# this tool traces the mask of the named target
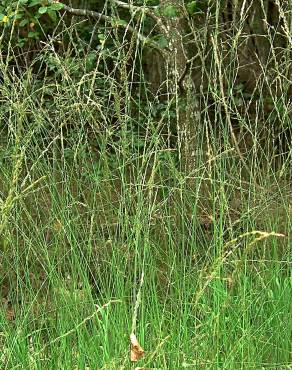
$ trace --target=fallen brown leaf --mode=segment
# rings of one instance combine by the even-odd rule
[[[136,362],[140,359],[142,358],[145,353],[144,349],[141,347],[134,333],[131,333],[130,338],[131,345],[131,349],[130,358],[132,362]]]

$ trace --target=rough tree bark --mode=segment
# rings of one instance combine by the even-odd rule
[[[190,69],[191,57],[185,41],[188,30],[187,14],[183,0],[160,0],[160,7],[162,10],[162,14],[157,21],[159,31],[167,41],[167,47],[160,52],[152,49],[148,54],[148,77],[153,92],[159,95],[159,90],[164,97],[167,96],[168,103],[172,106],[176,113],[176,119],[168,123],[170,132],[176,131],[178,138],[178,150],[180,159],[181,169],[189,174],[194,170],[195,166],[195,142],[194,142],[196,126],[198,125],[197,118],[197,106],[193,88],[194,86],[190,77]],[[176,14],[172,16],[163,15],[166,9],[174,9]]]
[[[162,22],[164,26],[165,35],[168,41],[168,50],[164,59],[167,81],[167,90],[172,100],[174,98],[176,110],[176,129],[178,137],[178,147],[181,165],[181,169],[189,174],[195,167],[194,159],[195,145],[194,141],[196,125],[199,123],[194,121],[196,104],[195,99],[195,95],[192,96],[192,102],[188,99],[193,90],[191,80],[187,77],[189,59],[185,41],[185,37],[187,33],[186,11],[183,0],[161,0],[161,5],[165,10],[169,7],[175,8],[177,12],[177,16],[173,18],[166,17],[162,17]]]

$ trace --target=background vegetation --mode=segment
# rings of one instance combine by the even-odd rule
[[[0,284],[1,294],[0,325],[1,369],[129,369],[137,367],[155,369],[292,369],[291,335],[292,331],[291,308],[292,281],[291,270],[291,51],[292,1],[218,1],[151,0],[146,2],[96,1],[3,0],[0,6]],[[134,332],[145,352],[138,361],[130,361],[129,334]]]

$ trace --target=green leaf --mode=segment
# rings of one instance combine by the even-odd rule
[[[17,20],[22,19],[24,15],[24,13],[18,13],[14,15],[14,19]]]
[[[25,44],[27,40],[28,39],[23,38],[19,38],[17,44],[16,42],[16,46],[22,48]]]
[[[48,10],[47,15],[48,13],[48,15],[52,20],[54,23],[57,21],[57,16],[56,11]]]
[[[174,18],[178,16],[178,9],[174,6],[172,5],[168,5],[164,7],[163,11],[163,15],[169,18]]]
[[[192,15],[198,10],[197,7],[197,1],[191,1],[190,3],[186,4],[186,8],[189,14]]]
[[[98,38],[101,42],[105,40],[106,38],[104,34],[100,33],[98,34]]]
[[[44,14],[47,13],[48,9],[48,7],[44,6],[43,6],[39,8],[38,11],[40,14]]]
[[[37,39],[39,38],[39,33],[37,32],[32,31],[28,32],[28,38],[32,38]]]
[[[32,7],[38,5],[42,5],[42,0],[31,0],[29,3],[28,7]]]
[[[122,19],[117,18],[113,18],[112,23],[113,26],[122,26],[126,27],[128,24],[128,22]]]
[[[20,22],[18,26],[21,27],[22,27],[26,26],[29,22],[30,21],[26,18],[27,19],[24,19]]]
[[[64,4],[60,3],[54,3],[50,5],[49,8],[50,10],[54,11],[58,11],[64,8]]]
[[[157,37],[156,40],[157,44],[161,47],[159,48],[166,48],[168,45],[168,41],[166,37],[162,35],[161,35]]]

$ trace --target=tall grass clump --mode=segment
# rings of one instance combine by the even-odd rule
[[[261,68],[256,85],[247,93],[236,82],[240,47],[247,35],[239,22],[232,39],[220,40],[224,26],[208,17],[196,32],[195,45],[200,63],[193,69],[201,78],[201,91],[194,91],[190,83],[183,102],[180,95],[170,94],[163,86],[155,92],[150,89],[142,66],[143,50],[132,38],[114,38],[110,49],[86,50],[76,48],[79,20],[69,25],[62,19],[55,32],[31,58],[29,66],[24,66],[19,50],[8,42],[9,58],[0,58],[0,211],[0,255],[2,304],[0,314],[0,369],[130,369],[139,366],[130,362],[129,337],[133,330],[146,354],[137,363],[142,367],[153,369],[291,369],[292,349],[291,203],[291,106],[289,74],[291,52],[283,48],[280,60],[272,48]],[[193,168],[186,168],[182,164],[181,138],[176,123],[182,104],[194,106]],[[56,40],[67,45],[62,53],[56,51]],[[277,84],[275,93],[271,86],[271,78]],[[276,34],[268,34],[272,46]],[[232,40],[228,55],[223,52]]]

